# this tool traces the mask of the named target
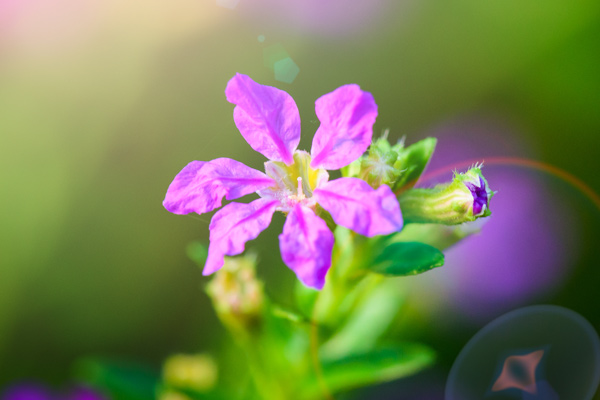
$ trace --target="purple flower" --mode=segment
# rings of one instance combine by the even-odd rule
[[[220,207],[223,199],[233,200],[255,192],[261,197],[249,203],[230,203],[214,214],[210,224],[210,245],[203,275],[210,275],[224,265],[224,257],[242,254],[247,241],[254,239],[268,226],[275,211],[282,211],[287,217],[279,242],[283,261],[306,286],[321,289],[325,282],[325,275],[330,267],[334,236],[319,214],[329,212],[335,223],[366,236],[389,234],[401,229],[403,223],[398,201],[388,186],[384,185],[375,190],[364,181],[356,178],[341,178],[330,181],[327,171],[342,168],[361,156],[371,143],[373,125],[377,116],[377,107],[371,94],[363,91],[355,84],[342,86],[316,100],[316,114],[321,123],[314,137],[310,154],[296,149],[300,139],[300,118],[296,104],[289,94],[276,88],[258,84],[246,75],[236,74],[228,83],[225,93],[228,101],[236,105],[233,113],[236,126],[251,147],[270,159],[265,164],[265,174],[232,159],[220,158],[208,162],[192,161],[175,178],[169,187],[163,204],[167,210],[175,214],[206,213]]]
[[[485,211],[487,207],[488,201],[488,189],[482,177],[480,175],[479,180],[479,185],[473,184],[475,183],[465,182],[465,184],[470,191],[473,198],[473,215],[476,216],[482,215]]]
[[[52,399],[52,395],[48,389],[42,385],[35,383],[26,383],[22,383],[16,384],[3,391],[1,398],[3,400],[48,400]]]
[[[427,185],[444,182],[455,167],[459,169],[475,160],[484,160],[487,182],[494,182],[494,188],[499,194],[494,197],[494,214],[489,218],[481,221],[485,223],[480,232],[444,251],[446,258],[445,267],[418,276],[410,286],[417,298],[424,292],[437,294],[421,304],[435,313],[435,317],[447,320],[450,326],[456,326],[457,313],[473,322],[482,323],[511,309],[549,297],[565,283],[580,252],[581,239],[578,228],[578,215],[565,199],[564,194],[539,172],[516,166],[494,164],[492,160],[499,157],[518,157],[537,158],[535,151],[511,125],[504,121],[484,116],[472,116],[445,123],[427,134],[438,138],[440,145],[436,150],[436,157],[430,161],[429,171],[446,170],[448,175],[422,181]]]
[[[33,382],[26,382],[22,383],[14,384],[4,391],[0,397],[1,400],[86,400],[105,400],[108,398],[94,390],[84,386],[75,386],[70,388],[68,392],[61,394],[53,392],[48,388],[41,384]]]
[[[394,15],[396,22],[400,22],[397,16],[401,15],[406,16],[410,10],[410,1],[386,0],[329,0],[325,1],[319,0],[285,1],[277,0],[245,0],[238,5],[238,11],[242,17],[248,17],[264,25],[298,33],[304,35],[335,36],[340,37],[359,34],[369,30],[376,26],[381,27],[386,25],[382,20],[385,16]]]

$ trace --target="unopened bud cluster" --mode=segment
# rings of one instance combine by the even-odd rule
[[[227,257],[223,268],[217,272],[214,278],[207,287],[207,292],[211,298],[218,315],[224,322],[234,326],[243,327],[255,321],[262,313],[264,301],[263,283],[256,278],[255,273],[255,268],[256,260],[254,256],[247,255],[239,257]]]
[[[372,187],[377,188],[384,184],[389,186],[393,191],[414,186],[418,178],[425,168],[435,148],[436,138],[427,138],[405,148],[403,139],[393,146],[387,141],[387,131],[384,136],[373,142],[366,154],[342,170],[344,176],[357,177],[369,183]]]
[[[204,392],[213,388],[216,384],[218,371],[217,366],[212,357],[204,354],[191,355],[181,354],[177,354],[168,358],[163,367],[163,378],[165,383],[171,387],[179,389],[187,389],[199,392]]]

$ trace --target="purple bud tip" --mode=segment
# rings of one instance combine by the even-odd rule
[[[479,186],[469,182],[465,182],[465,184],[470,191],[473,197],[473,215],[478,216],[482,214],[487,206],[488,200],[488,196],[487,189],[482,177],[479,177]]]

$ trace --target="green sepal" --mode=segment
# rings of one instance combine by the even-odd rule
[[[390,276],[406,276],[419,274],[440,266],[444,265],[444,254],[439,250],[432,246],[418,242],[401,242],[390,244],[383,249],[380,254],[375,257],[374,263],[370,266],[369,271]]]
[[[368,352],[352,355],[334,360],[323,360],[322,365],[323,379],[329,391],[334,393],[371,385],[387,382],[412,375],[433,364],[435,357],[433,350],[424,345],[416,343],[403,343],[386,347],[380,347]],[[303,388],[304,398],[318,398],[322,392],[322,388],[314,376]]]
[[[436,138],[429,137],[413,144],[399,151],[397,160],[392,167],[403,172],[391,188],[395,191],[400,189],[405,190],[412,188],[417,182],[419,178],[425,169],[435,149],[437,142]],[[392,151],[398,145],[392,147]]]

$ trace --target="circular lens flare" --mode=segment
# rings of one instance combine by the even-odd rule
[[[522,398],[527,399],[554,399],[590,400],[594,394],[600,381],[600,339],[591,324],[582,316],[571,310],[556,306],[543,305],[528,307],[509,312],[488,324],[469,341],[457,358],[449,374],[446,389],[446,400],[471,400],[487,398],[502,399]]]

